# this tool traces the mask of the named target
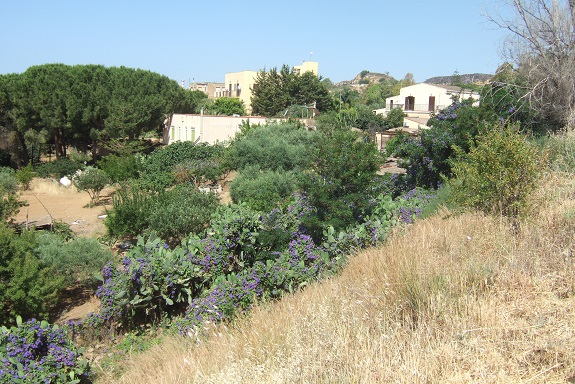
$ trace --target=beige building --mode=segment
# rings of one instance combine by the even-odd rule
[[[247,115],[251,113],[251,99],[253,87],[258,71],[247,71],[227,73],[225,76],[226,96],[229,97],[239,98],[244,104]]]
[[[220,116],[197,114],[173,114],[166,123],[163,134],[163,142],[165,145],[180,141],[193,141],[199,143],[207,143],[212,144],[229,140],[234,137],[239,130],[242,123],[247,122],[251,124],[265,124],[271,121],[279,121],[282,119],[275,119],[271,120],[260,116]]]
[[[305,61],[299,66],[295,66],[293,67],[294,73],[298,74],[302,74],[306,72],[311,72],[317,76],[319,75],[318,68],[318,62],[309,61]]]
[[[189,84],[189,90],[197,90],[201,91],[207,95],[209,99],[214,99],[226,96],[226,88],[224,83],[206,82],[195,82]]]

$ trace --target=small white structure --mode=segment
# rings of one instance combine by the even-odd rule
[[[480,95],[476,92],[468,89],[461,88],[456,86],[421,83],[401,88],[399,95],[393,96],[386,99],[386,110],[388,111],[394,108],[400,108],[405,112],[421,112],[425,113],[436,112],[443,109],[452,104],[454,98],[461,100],[472,98],[478,103]]]
[[[179,141],[189,141],[212,144],[229,140],[234,137],[243,123],[255,124],[259,124],[263,125],[267,123],[280,121],[283,119],[270,119],[259,116],[221,116],[197,114],[174,114],[166,123],[163,134],[163,143],[167,145]]]

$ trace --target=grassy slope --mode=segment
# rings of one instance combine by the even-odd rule
[[[380,382],[421,383],[430,382],[519,383],[575,382],[575,269],[573,264],[575,237],[575,182],[571,176],[549,175],[535,199],[534,210],[529,218],[514,227],[502,220],[477,214],[451,215],[445,211],[413,225],[398,233],[383,247],[366,251],[352,258],[342,274],[275,303],[256,308],[251,317],[232,324],[206,327],[210,337],[196,344],[194,335],[187,339],[168,339],[143,354],[135,355],[125,361],[126,373],[119,379],[100,375],[100,382],[151,383],[187,383]]]

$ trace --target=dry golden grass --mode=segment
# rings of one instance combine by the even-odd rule
[[[206,327],[211,335],[197,344],[194,338],[171,338],[145,353],[126,359],[124,376],[117,378],[101,373],[98,381],[130,383],[357,383],[556,383],[575,382],[575,274],[573,255],[575,240],[575,181],[566,176],[549,175],[535,198],[535,207],[529,219],[512,226],[504,220],[471,213],[456,216],[444,211],[431,218],[420,221],[396,235],[381,248],[368,250],[352,258],[341,274],[273,304],[263,303],[249,317],[233,324]]]
[[[45,178],[34,178],[30,184],[29,192],[32,193],[50,195],[72,195],[78,193],[78,191],[74,185],[66,187],[59,183],[59,181],[55,179]]]

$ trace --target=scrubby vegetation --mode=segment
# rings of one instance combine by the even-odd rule
[[[280,327],[268,326],[273,347],[261,343],[263,363],[226,355],[236,366],[237,376],[271,382],[268,372],[276,371],[280,381],[388,381],[392,378],[388,364],[371,363],[394,361],[384,340],[415,349],[415,341],[446,345],[445,335],[461,334],[458,342],[465,345],[467,334],[492,323],[476,316],[477,306],[487,306],[515,281],[511,274],[535,270],[524,277],[545,280],[544,271],[566,276],[571,244],[568,236],[554,238],[551,246],[565,257],[554,259],[558,269],[543,260],[545,230],[537,233],[533,226],[543,212],[555,229],[571,228],[572,209],[549,213],[543,198],[573,187],[558,172],[573,172],[574,146],[571,134],[537,138],[534,122],[523,123],[530,115],[513,111],[520,97],[499,95],[500,88],[494,89],[489,100],[476,107],[471,100],[457,101],[430,119],[430,129],[420,131],[416,137],[400,134],[387,145],[386,154],[398,156],[406,174],[381,175],[380,168],[385,159],[372,140],[372,131],[393,128],[404,118],[400,110],[383,118],[371,112],[397,84],[380,83],[361,96],[350,92],[340,93],[340,110],[321,115],[314,131],[296,121],[244,127],[232,141],[213,145],[182,142],[155,148],[138,134],[153,129],[151,122],[138,126],[115,120],[130,127],[124,138],[98,137],[112,154],[93,158],[81,150],[69,161],[62,147],[56,161],[41,164],[35,147],[43,138],[34,133],[27,134],[32,165],[0,170],[0,215],[0,323],[7,325],[0,336],[0,377],[8,381],[46,379],[82,382],[91,380],[93,373],[74,344],[109,346],[113,358],[103,358],[96,378],[104,382],[117,381],[123,365],[127,381],[131,380],[129,367],[118,361],[122,340],[154,340],[155,348],[171,348],[171,342],[184,344],[193,367],[184,367],[190,381],[225,381],[232,373],[220,364],[202,365],[195,354],[215,345],[209,334],[214,328],[227,339],[225,327],[261,322],[268,312],[316,291],[324,283],[335,292],[324,301],[307,300],[317,308],[288,310],[303,317],[304,323],[285,314],[279,322],[292,335],[280,334]],[[33,174],[43,177],[69,177],[80,191],[87,191],[95,205],[104,186],[114,183],[115,189],[105,222],[107,233],[101,240],[109,246],[121,240],[121,251],[114,253],[95,239],[74,238],[69,230],[44,233],[15,229],[6,224],[20,206],[18,184],[25,189]],[[98,309],[83,319],[58,328],[47,324],[58,316],[63,293],[76,289],[91,290],[100,302]],[[436,358],[425,372],[400,369],[404,381],[452,379]],[[231,203],[223,205],[215,191],[233,170],[236,175],[230,186]],[[319,365],[301,364],[304,341],[314,343],[309,349]],[[323,332],[332,347],[322,348],[309,329],[309,323]],[[572,365],[572,360],[556,356],[556,365],[541,374]],[[518,256],[529,242],[536,261]],[[399,356],[409,366],[418,367],[422,359]],[[276,365],[276,347],[287,352],[283,363]],[[345,349],[358,353],[345,362],[339,351]],[[542,184],[558,183],[558,191],[543,190]],[[232,342],[225,341],[234,355],[243,356]],[[559,300],[571,298],[570,287]],[[421,224],[415,220],[423,215],[429,218]],[[257,364],[267,367],[255,375]],[[15,351],[27,353],[15,360]],[[425,344],[431,352],[437,345]],[[324,100],[332,108],[337,102]],[[158,333],[168,341],[161,344]]]

